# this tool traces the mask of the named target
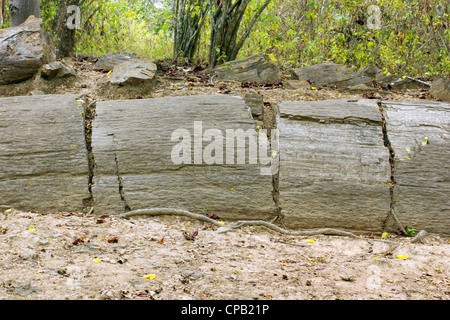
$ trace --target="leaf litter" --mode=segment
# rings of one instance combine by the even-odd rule
[[[0,236],[0,299],[47,299],[98,300],[105,299],[160,300],[201,299],[206,300],[291,299],[295,300],[374,299],[437,299],[450,300],[449,284],[450,241],[436,236],[426,238],[425,243],[410,243],[409,238],[395,234],[383,235],[385,239],[398,242],[398,246],[380,242],[374,242],[337,236],[285,237],[260,227],[245,227],[221,235],[209,224],[180,217],[162,217],[122,219],[110,215],[101,225],[97,223],[98,216],[83,214],[41,214],[12,210],[0,214],[0,229],[5,230]],[[371,238],[382,238],[375,234]]]

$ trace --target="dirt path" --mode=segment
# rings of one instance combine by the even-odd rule
[[[402,299],[450,299],[449,279],[450,253],[450,241],[436,236],[427,238],[426,244],[410,244],[409,238],[390,236],[390,240],[398,242],[399,246],[394,249],[389,244],[334,236],[315,236],[308,239],[302,237],[288,238],[262,228],[248,227],[225,234],[219,234],[208,224],[179,217],[134,218],[127,220],[110,216],[58,213],[46,215],[14,211],[0,214],[0,299],[31,299],[35,300],[74,299],[80,300],[99,299],[147,299],[196,300],[291,299],[295,300],[314,299]],[[198,234],[194,241],[187,241],[182,232],[197,230]]]

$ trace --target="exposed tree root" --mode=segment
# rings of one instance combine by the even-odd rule
[[[124,218],[128,218],[134,216],[150,216],[167,215],[184,216],[213,224],[219,227],[222,227],[222,224],[215,220],[203,215],[189,212],[185,210],[168,208],[153,208],[149,209],[141,209],[132,211],[119,215],[119,217]]]
[[[154,216],[165,215],[182,216],[210,223],[220,228],[222,232],[226,232],[232,229],[237,229],[244,226],[262,226],[285,235],[298,236],[327,235],[333,235],[344,236],[369,241],[376,241],[388,243],[399,243],[381,239],[370,239],[361,237],[351,232],[330,228],[325,228],[313,230],[291,231],[275,225],[267,221],[259,220],[240,220],[225,227],[220,223],[218,221],[201,214],[193,213],[186,210],[167,208],[152,208],[150,209],[133,210],[118,216],[122,218],[129,218],[135,216]]]

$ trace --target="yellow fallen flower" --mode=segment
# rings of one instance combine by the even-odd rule
[[[316,240],[309,239],[304,240],[308,243],[314,243],[315,241]]]
[[[408,259],[408,256],[406,255],[397,255],[395,256],[399,259]]]
[[[103,260],[101,259],[93,259],[94,262],[100,262]]]
[[[152,280],[156,278],[156,275],[152,274],[148,274],[150,275],[145,275],[144,278],[147,279]]]

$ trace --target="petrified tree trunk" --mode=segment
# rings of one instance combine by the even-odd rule
[[[40,0],[10,0],[10,13],[11,27],[17,26],[23,23],[30,15],[34,15],[35,17],[40,18]]]

